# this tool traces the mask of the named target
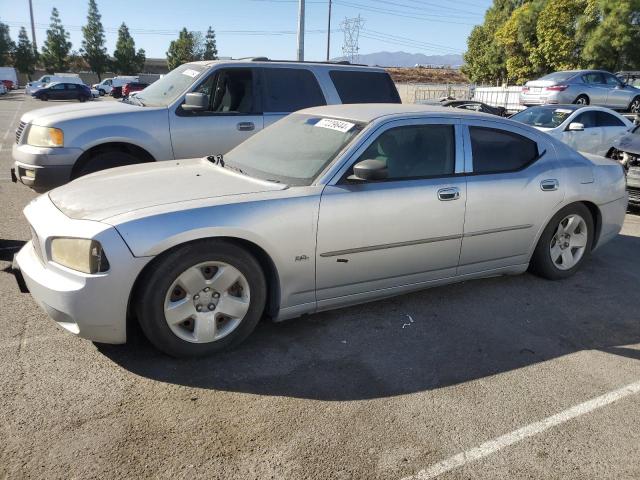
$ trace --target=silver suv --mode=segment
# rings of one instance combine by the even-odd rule
[[[634,113],[640,112],[640,89],[622,82],[619,78],[609,72],[597,70],[575,70],[555,72],[544,76],[537,80],[527,82],[520,93],[520,104],[527,106],[549,104],[568,104],[595,105],[607,107],[617,110],[630,111]]]
[[[294,111],[313,106],[347,103],[400,103],[400,97],[390,76],[383,69],[345,64],[274,61],[259,59],[195,62],[182,65],[126,101],[81,105],[66,105],[32,111],[22,116],[16,132],[16,142],[13,147],[14,168],[12,178],[38,191],[43,191],[87,174],[113,167],[153,161],[198,157],[225,153],[255,133]]]

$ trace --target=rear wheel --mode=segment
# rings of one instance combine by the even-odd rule
[[[142,163],[142,161],[129,153],[116,150],[105,150],[96,154],[79,166],[72,176],[73,179],[106,169]]]
[[[629,106],[629,112],[634,113],[640,113],[640,96],[638,96],[633,99]]]
[[[79,102],[83,103],[84,102],[87,100],[87,97],[83,95],[80,95],[78,98]]]
[[[104,96],[106,92],[104,91],[106,90],[100,89],[99,92],[99,96]]]
[[[574,101],[573,103],[579,105],[589,105],[590,103],[589,98],[585,95],[579,95]]]
[[[221,240],[209,240],[185,245],[169,253],[142,278],[141,289],[137,299],[136,308],[139,322],[147,338],[160,350],[174,357],[194,357],[208,355],[239,344],[253,331],[263,313],[266,300],[266,283],[261,267],[254,257],[233,243]]]
[[[530,270],[534,273],[545,278],[555,280],[569,277],[575,273],[589,256],[591,251],[594,233],[594,225],[590,211],[582,204],[573,204],[564,208],[553,217],[540,237],[530,263]]]

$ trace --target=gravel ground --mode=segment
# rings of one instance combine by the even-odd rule
[[[628,214],[622,234],[597,252],[581,272],[566,281],[549,282],[527,274],[461,283],[278,324],[263,323],[246,343],[234,351],[204,360],[178,361],[157,353],[139,336],[124,346],[95,345],[64,332],[40,310],[28,295],[21,294],[8,271],[14,248],[30,236],[20,210],[36,195],[8,180],[14,129],[21,113],[43,105],[17,91],[0,99],[0,202],[3,218],[0,227],[0,436],[0,479],[53,478],[362,479],[401,479],[436,465],[440,478],[457,479],[625,479],[640,478],[640,394],[628,392],[605,404],[518,441],[484,443],[516,431],[600,396],[640,381],[640,318],[635,288],[640,282],[640,217]]]

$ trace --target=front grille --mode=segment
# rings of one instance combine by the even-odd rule
[[[18,126],[16,130],[16,143],[19,143],[20,141],[21,136],[26,126],[26,123],[21,121]]]
[[[636,204],[640,204],[640,189],[632,187],[628,187],[627,190],[628,190],[629,198],[629,202],[632,203]]]

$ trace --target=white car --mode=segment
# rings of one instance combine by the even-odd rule
[[[603,107],[575,105],[546,105],[531,107],[512,116],[512,119],[534,127],[558,139],[578,151],[604,156],[609,152],[615,139],[626,133],[633,127],[633,123],[625,117],[614,111]]]
[[[3,83],[0,82],[0,95],[4,95],[4,94],[8,93],[8,91],[6,87]]]
[[[96,89],[94,88],[90,88],[92,96],[94,99],[99,97],[100,95],[99,91]]]

